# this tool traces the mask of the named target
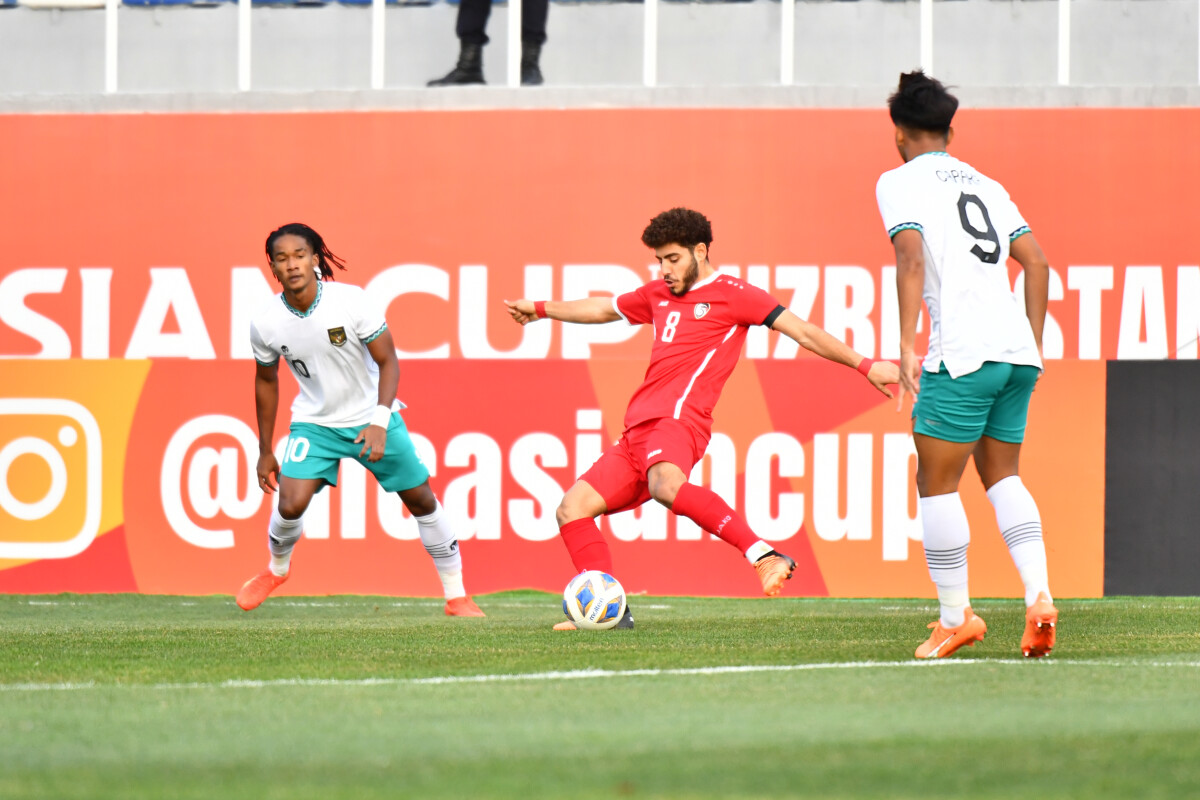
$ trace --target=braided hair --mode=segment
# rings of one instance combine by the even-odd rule
[[[318,275],[323,280],[334,280],[333,266],[343,270],[347,269],[345,263],[332,252],[319,233],[309,226],[302,223],[289,223],[275,230],[267,237],[265,249],[269,262],[273,260],[273,244],[281,237],[285,235],[294,235],[303,238],[316,256],[318,261]]]

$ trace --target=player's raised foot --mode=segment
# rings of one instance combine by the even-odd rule
[[[237,593],[236,600],[238,606],[247,611],[251,610],[259,606],[274,590],[288,579],[288,575],[276,576],[269,568],[262,571],[245,583]]]
[[[1048,655],[1054,647],[1056,639],[1056,626],[1058,613],[1046,593],[1039,593],[1036,602],[1027,608],[1025,629],[1021,643],[1021,650],[1025,657],[1042,657]]]
[[[626,606],[625,612],[615,627],[617,629],[634,629],[634,619],[630,607]],[[572,620],[568,619],[554,625],[553,630],[565,631],[570,630],[578,630],[576,625]]]
[[[484,613],[472,599],[468,595],[447,600],[445,606],[445,614],[448,616],[471,617],[486,617]]]
[[[939,619],[927,626],[933,631],[929,638],[916,649],[915,658],[946,658],[963,646],[973,646],[975,642],[983,640],[986,632],[986,623],[967,606],[964,621],[961,625],[952,628],[944,627]]]
[[[790,579],[797,564],[792,558],[773,550],[772,551],[758,559],[754,565],[762,583],[763,593],[768,596],[775,596],[779,594],[785,581]]]

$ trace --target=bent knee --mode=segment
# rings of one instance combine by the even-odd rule
[[[577,504],[568,503],[565,497],[560,503],[556,509],[555,515],[558,526],[560,527],[574,520],[582,518],[586,516],[577,506]]]
[[[668,508],[672,508],[679,491],[686,481],[686,477],[676,472],[667,472],[663,474],[652,475],[648,483],[648,491],[653,499]]]
[[[301,517],[306,509],[307,503],[292,501],[281,499],[278,506],[278,512],[280,516],[287,520],[296,520]]]
[[[427,482],[412,489],[402,491],[397,493],[403,503],[412,515],[418,517],[424,517],[436,513],[438,506],[438,500]]]
[[[666,482],[662,482],[649,487],[651,498],[669,509],[673,507],[680,485],[674,485]]]
[[[580,481],[567,491],[557,508],[555,513],[557,522],[560,527],[575,520],[594,518],[606,512],[607,508],[604,498],[587,484]]]

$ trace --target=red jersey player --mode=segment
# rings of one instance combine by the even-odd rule
[[[642,242],[655,251],[663,277],[636,290],[613,298],[594,297],[571,301],[506,301],[509,313],[521,326],[545,317],[574,323],[603,323],[623,319],[630,324],[653,324],[654,342],[646,377],[629,402],[623,436],[567,491],[556,512],[561,535],[576,569],[612,572],[611,554],[594,518],[634,508],[652,498],[738,549],[755,566],[767,596],[777,595],[795,568],[795,561],[756,537],[744,519],[713,492],[688,482],[687,476],[706,450],[711,433],[712,410],[737,362],[750,325],[768,325],[817,355],[859,370],[883,395],[893,397],[886,384],[899,382],[898,366],[864,357],[829,334],[788,311],[769,294],[739,279],[716,272],[706,257],[712,241],[711,224],[700,212],[677,207],[656,216],[642,234]],[[633,628],[633,615],[628,609],[617,627]],[[555,626],[559,630],[575,629],[568,620]]]

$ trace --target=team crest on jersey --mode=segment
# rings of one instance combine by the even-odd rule
[[[347,339],[344,327],[335,327],[337,328],[328,329],[328,333],[330,341],[334,346],[341,347],[346,343]]]
[[[710,303],[700,303],[694,306],[694,312],[696,319],[701,319],[707,314],[710,309]]]

